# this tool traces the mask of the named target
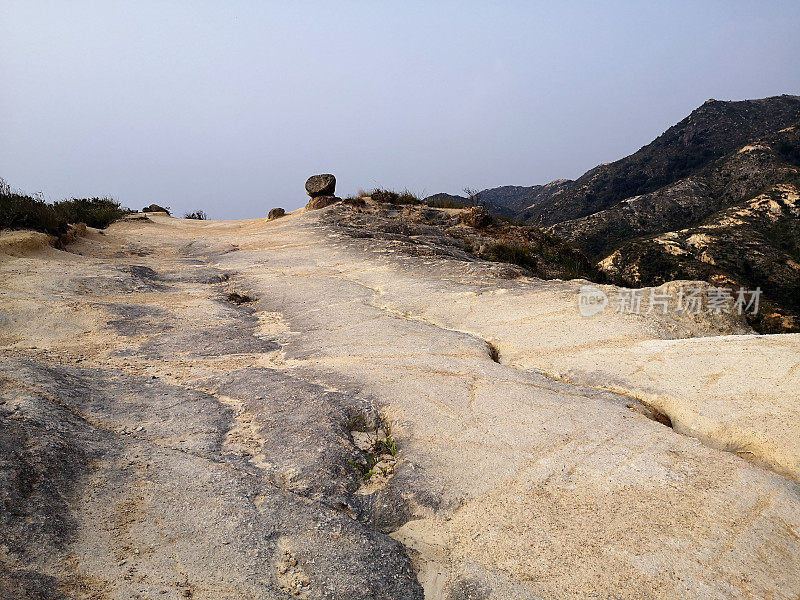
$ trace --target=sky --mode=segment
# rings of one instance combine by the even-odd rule
[[[736,1],[395,2],[143,1],[0,1],[0,175],[15,188],[31,193],[42,191],[47,201],[109,194],[133,209],[157,202],[180,214],[202,208],[214,219],[262,218],[272,207],[298,208],[306,202],[304,182],[312,173],[335,173],[338,196],[377,186],[429,194],[508,185],[535,185],[561,178],[575,178],[599,163],[615,160],[638,150],[708,99],[745,99],[800,92],[800,1]]]

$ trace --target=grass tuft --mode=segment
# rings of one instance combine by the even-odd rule
[[[241,294],[234,291],[227,294],[226,299],[231,302],[237,305],[254,302],[257,299],[247,294]]]
[[[347,462],[360,473],[362,479],[367,480],[382,471],[385,476],[389,471],[384,468],[376,469],[377,465],[390,457],[396,457],[399,451],[393,438],[390,425],[379,422],[375,429],[375,437],[370,443],[365,452],[366,456],[366,462],[360,462],[352,459]],[[350,421],[348,426],[350,431],[366,431],[367,425],[366,419],[362,417],[356,417]]]

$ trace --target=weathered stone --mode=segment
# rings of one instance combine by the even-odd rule
[[[320,209],[335,203],[341,201],[341,198],[335,196],[329,195],[319,196],[312,197],[310,201],[307,203],[306,208],[310,210]]]
[[[281,217],[285,215],[285,211],[283,208],[277,207],[279,208],[274,208],[269,211],[268,216],[268,220],[273,220]]]
[[[170,216],[170,213],[168,209],[160,206],[156,204],[152,204],[147,206],[142,209],[142,212],[163,212]]]
[[[305,188],[308,195],[312,197],[323,196],[331,196],[335,193],[336,180],[334,175],[330,174],[320,174],[312,176],[306,181]]]
[[[462,223],[471,227],[478,228],[488,227],[493,221],[493,217],[483,206],[475,206],[466,210],[461,216]]]

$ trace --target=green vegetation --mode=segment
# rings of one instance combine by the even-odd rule
[[[460,202],[456,200],[449,198],[434,198],[426,201],[425,204],[429,206],[434,208],[455,209],[459,209],[464,208],[470,205],[466,202]]]
[[[84,223],[88,226],[103,229],[115,221],[130,213],[132,211],[121,207],[120,203],[111,198],[96,198],[66,200],[54,204],[55,209],[66,217],[68,223]]]
[[[483,254],[483,258],[495,262],[502,262],[514,264],[535,271],[537,266],[537,258],[528,248],[514,243],[500,242],[488,246]]]
[[[32,196],[13,190],[4,180],[0,179],[0,228],[30,229],[58,236],[64,234],[69,228],[69,224],[84,223],[88,226],[103,229],[116,220],[131,212],[112,198],[91,198],[66,200],[50,204],[45,202],[40,195]]]
[[[399,193],[394,191],[379,188],[375,188],[368,194],[374,201],[393,204],[404,205],[417,205],[422,204],[422,200],[415,194],[406,189]]]
[[[52,205],[46,204],[42,199],[4,190],[0,195],[0,228],[23,229],[31,229],[58,236],[66,232],[68,228],[68,223],[64,216],[58,213]]]
[[[198,210],[193,212],[183,214],[185,219],[203,220],[207,220],[207,214],[202,210]]]
[[[551,236],[543,235],[541,240],[527,244],[522,244],[511,241],[502,241],[488,245],[479,256],[490,261],[514,264],[527,269],[543,277],[552,277],[554,267],[558,277],[565,280],[569,279],[582,278],[599,283],[605,283],[605,275],[590,263],[582,253],[563,241]]]
[[[368,455],[368,459],[367,464],[360,463],[352,459],[347,460],[349,465],[357,470],[365,481],[368,480],[378,472],[374,468],[378,461],[373,455]]]
[[[389,430],[385,429],[382,438],[377,438],[374,443],[372,448],[374,453],[379,456],[384,455],[397,456],[397,450],[396,444]]]
[[[379,472],[376,466],[388,457],[397,457],[398,451],[395,440],[393,438],[390,425],[379,422],[375,430],[375,438],[371,442],[366,452],[366,462],[359,462],[355,460],[348,460],[349,464],[360,473],[362,479],[368,480]],[[357,417],[350,422],[350,431],[365,431],[366,427],[366,420],[362,417]]]

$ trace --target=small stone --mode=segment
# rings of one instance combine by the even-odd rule
[[[285,209],[278,207],[270,210],[267,219],[269,220],[273,220],[281,217],[285,215]]]

